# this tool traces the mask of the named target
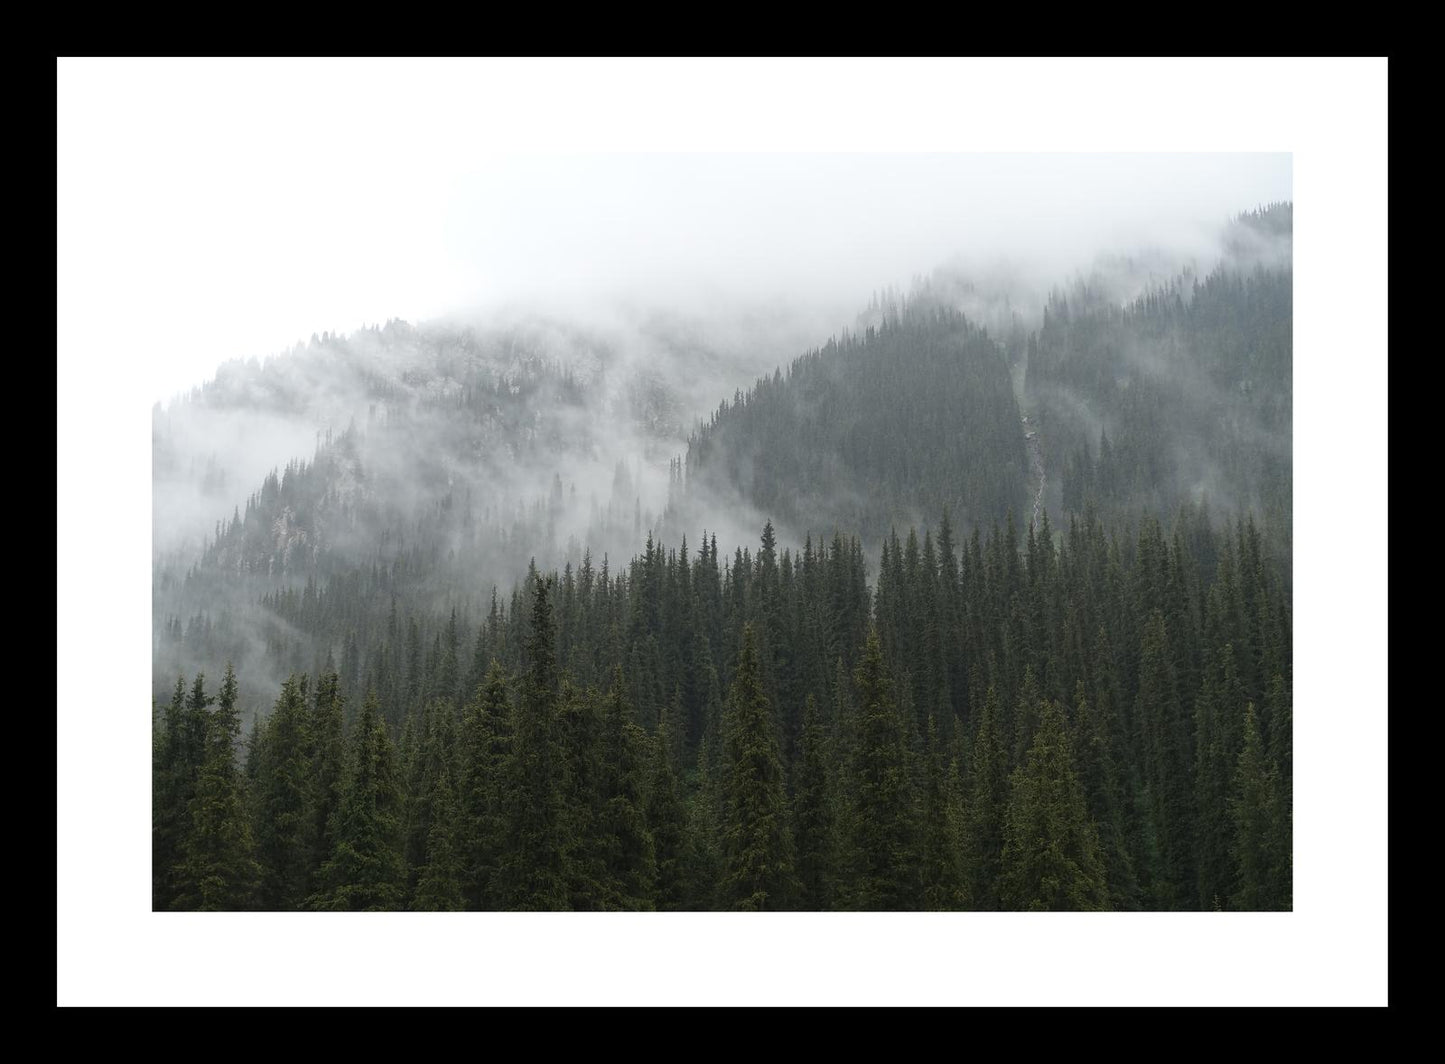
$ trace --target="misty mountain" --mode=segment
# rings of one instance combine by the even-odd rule
[[[827,536],[836,530],[861,535],[873,559],[890,528],[922,524],[948,510],[964,528],[1002,524],[1012,510],[1021,529],[1047,509],[1058,515],[1093,510],[1115,522],[1168,514],[1187,501],[1230,514],[1258,512],[1272,547],[1288,550],[1291,491],[1292,329],[1291,204],[1277,204],[1241,216],[1223,229],[1221,256],[1201,279],[1192,263],[1159,251],[1101,258],[1091,271],[1046,292],[1014,272],[972,278],[951,266],[917,282],[906,295],[887,289],[858,316],[859,332],[837,338],[723,403],[689,440],[665,524],[670,535],[707,526],[709,510],[747,508],[775,521],[783,538],[798,543],[808,531]]]
[[[875,546],[893,525],[921,524],[925,515],[950,511],[968,527],[1002,521],[1009,510],[1023,507],[1028,463],[1005,350],[958,311],[920,299],[889,307],[861,336],[845,334],[724,404],[690,440],[668,525],[683,530],[705,524],[711,507],[745,504],[774,520],[787,539],[800,541],[807,532],[828,536],[841,529]]]
[[[969,277],[951,267],[869,302],[848,330],[767,372],[768,343],[742,355],[757,320],[727,330],[654,314],[613,331],[551,318],[387,326],[313,341],[277,360],[230,364],[200,391],[154,415],[157,534],[154,591],[158,907],[367,908],[1266,908],[1289,908],[1291,364],[1290,207],[1278,204],[1230,223],[1223,257],[1205,272],[1166,256],[1114,257],[1044,293],[1011,275]],[[235,748],[244,723],[255,865],[228,841],[216,852],[242,863],[216,877],[179,812],[204,809],[202,780],[232,803]],[[188,541],[193,512],[236,491],[249,430],[270,428],[278,446],[311,431],[312,456],[279,463],[198,545]],[[748,369],[756,381],[701,416],[703,398]],[[205,679],[225,669],[224,710],[209,715]]]
[[[415,327],[400,320],[343,337],[324,334],[275,359],[227,363],[202,389],[153,413],[154,604],[157,680],[217,652],[233,662],[251,689],[274,678],[279,647],[298,638],[260,600],[374,568],[388,573],[388,591],[411,605],[482,600],[492,585],[508,586],[534,557],[544,564],[578,563],[585,548],[600,556],[630,556],[665,501],[667,461],[683,447],[695,412],[728,382],[746,378],[808,325],[771,307],[749,307],[724,322],[675,313],[625,311],[579,324],[515,313],[486,327],[454,321]]]
[[[1023,404],[1035,416],[1050,472],[1044,502],[1054,512],[1081,512],[1089,506],[1112,520],[1148,513],[1165,513],[1187,500],[1231,513],[1252,511],[1260,515],[1272,545],[1288,552],[1292,491],[1292,268],[1287,258],[1292,206],[1283,204],[1244,216],[1229,228],[1231,254],[1203,278],[1185,272],[1122,303],[1108,297],[1106,286],[1082,282],[1051,294],[1040,326],[1029,338]]]
[[[523,315],[489,323],[389,324],[345,336],[322,335],[276,359],[228,363],[200,390],[154,413],[154,691],[163,701],[176,676],[235,665],[248,718],[284,678],[338,661],[344,689],[353,697],[390,675],[384,715],[399,728],[422,675],[508,617],[517,618],[538,570],[590,584],[648,580],[655,536],[706,559],[726,586],[761,563],[750,550],[766,522],[789,567],[818,543],[854,559],[856,583],[902,562],[896,530],[937,524],[1022,540],[1050,512],[1060,539],[1070,514],[1101,519],[1129,541],[1144,520],[1175,520],[1182,507],[1200,507],[1198,522],[1256,515],[1265,553],[1288,560],[1290,524],[1290,205],[1245,214],[1226,228],[1224,256],[1201,279],[1188,264],[1154,253],[1102,259],[1092,273],[1046,291],[1014,274],[968,276],[947,266],[904,293],[884,289],[846,330],[700,415],[729,381],[748,375],[807,330],[781,313],[723,319],[636,312],[607,324]],[[658,717],[667,685],[633,699]],[[258,474],[269,448],[293,452]],[[701,728],[694,696],[688,726],[695,741]],[[676,638],[671,623],[652,632],[653,641]]]

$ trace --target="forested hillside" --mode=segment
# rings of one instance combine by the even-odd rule
[[[1008,529],[956,541],[950,523],[888,543],[875,594],[869,592],[856,539],[777,552],[768,528],[757,550],[720,560],[710,542],[695,554],[651,545],[624,570],[535,574],[471,631],[452,614],[413,616],[360,647],[348,636],[363,602],[341,596],[313,611],[282,606],[290,623],[347,641],[342,663],[290,678],[243,744],[230,674],[213,701],[203,677],[178,682],[157,723],[155,907],[372,908],[956,908],[1135,909],[1288,908],[1290,903],[1291,620],[1280,560],[1267,555],[1252,523],[1215,527],[1202,511],[1184,509],[1166,527],[1151,519],[1125,540],[1092,521],[1072,521],[1055,549],[1045,529],[1016,551]]]
[[[930,302],[891,305],[862,336],[846,336],[793,362],[785,376],[780,371],[724,404],[690,440],[671,519],[684,527],[695,527],[708,509],[737,498],[769,515],[793,537],[848,529],[873,547],[897,524],[918,523],[948,507],[970,525],[998,521],[1025,502],[1026,464],[1020,423],[1004,352],[996,342],[956,311]]]
[[[1165,511],[1183,501],[1207,501],[1216,509],[1257,513],[1272,542],[1287,550],[1291,539],[1292,461],[1292,270],[1287,248],[1293,207],[1283,204],[1243,216],[1230,230],[1230,258],[1203,278],[1184,273],[1122,304],[1084,282],[1052,295],[1028,348],[1025,402],[1035,413],[1055,481],[1046,497],[1050,506],[1075,513],[1092,504],[1105,519]]]
[[[233,661],[245,688],[257,691],[312,663],[268,600],[313,593],[331,580],[353,580],[363,570],[411,609],[453,602],[480,612],[493,585],[508,587],[535,557],[541,564],[579,563],[584,550],[630,557],[666,502],[668,461],[687,437],[683,411],[721,370],[719,362],[749,367],[771,349],[764,343],[748,359],[731,353],[739,338],[717,338],[685,319],[653,316],[619,334],[534,321],[491,329],[446,325],[414,327],[400,321],[345,337],[326,335],[268,362],[228,363],[206,387],[154,415],[154,693],[164,698],[175,671],[193,672],[218,659]],[[304,456],[278,462],[240,496],[237,483],[268,446],[295,446]],[[791,337],[795,324],[744,320],[733,329],[744,340],[763,327]]]
[[[1033,312],[985,285],[933,282],[873,303],[848,331],[771,372],[692,422],[697,386],[669,379],[710,363],[705,342],[670,324],[654,337],[660,362],[634,358],[583,332],[391,326],[316,342],[266,365],[232,365],[186,403],[156,414],[156,478],[197,488],[170,512],[157,503],[154,624],[154,904],[157,909],[1287,909],[1291,906],[1291,207],[1284,203],[1236,219],[1217,265],[1149,281],[1123,267],[1055,289]],[[315,436],[310,458],[280,463],[197,544],[158,526],[235,490],[236,465],[200,457],[195,434],[254,416],[336,426]],[[986,307],[997,335],[961,310]]]

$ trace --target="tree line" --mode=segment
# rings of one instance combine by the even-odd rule
[[[707,536],[697,555],[652,544],[620,571],[535,571],[472,628],[455,610],[397,616],[358,634],[385,589],[358,578],[273,604],[325,649],[322,663],[291,676],[243,741],[236,678],[229,668],[214,696],[200,674],[155,709],[153,899],[156,909],[1288,909],[1291,904],[1291,628],[1286,567],[1247,518],[1225,523],[1187,506],[1165,527],[1151,516],[1112,531],[1090,515],[1070,519],[1068,530],[998,528],[955,545],[951,525],[886,538],[873,588],[856,539],[778,552],[770,525],[757,552],[723,560]]]

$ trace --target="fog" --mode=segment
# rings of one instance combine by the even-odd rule
[[[452,558],[421,605],[481,613],[492,586],[512,587],[532,557],[542,567],[629,559],[653,530],[670,545],[715,533],[724,558],[756,542],[765,514],[740,491],[691,503],[684,524],[668,519],[675,467],[696,428],[725,401],[833,337],[866,330],[901,299],[924,297],[959,309],[1002,340],[1037,328],[1051,292],[1086,284],[1093,296],[1123,303],[1187,270],[1202,276],[1227,253],[1241,264],[1289,260],[1289,247],[1230,231],[1230,217],[1293,196],[1290,155],[500,153],[460,150],[442,138],[423,151],[373,135],[343,138],[322,128],[312,144],[285,115],[285,96],[240,100],[224,71],[217,82],[201,78],[198,98],[169,104],[178,117],[215,105],[182,143],[150,135],[117,179],[98,192],[74,176],[61,184],[68,225],[92,223],[109,238],[102,253],[75,270],[130,270],[146,278],[145,294],[122,305],[96,297],[116,328],[145,329],[147,357],[135,367],[153,392],[152,540],[156,633],[234,607],[224,622],[257,662],[292,632],[285,620],[251,615],[257,596],[348,564],[384,563],[421,537]],[[273,471],[295,491],[304,462],[325,463],[332,485],[300,522],[288,502],[268,527],[262,556],[254,532],[228,534]],[[90,120],[133,121],[123,104],[153,101],[165,81],[140,77],[91,105]],[[1057,402],[1092,432],[1104,422],[1083,400],[1056,389]],[[234,583],[188,587],[183,576],[200,558]],[[779,546],[796,546],[807,529],[779,527]],[[904,519],[929,522],[938,515],[910,508]],[[253,668],[244,678],[262,689],[268,678]],[[76,139],[72,163],[94,148]],[[501,405],[476,405],[490,388]],[[141,209],[118,209],[129,192]]]
[[[264,356],[320,330],[345,331],[399,317],[414,321],[454,314],[529,311],[571,319],[612,316],[620,306],[727,320],[731,310],[814,319],[814,342],[844,323],[881,286],[904,286],[948,261],[969,273],[1011,278],[1017,285],[1047,285],[1110,254],[1149,255],[1171,261],[1214,257],[1222,221],[1241,210],[1291,197],[1291,163],[1288,155],[840,155],[560,155],[495,158],[419,188],[417,178],[402,172],[374,211],[329,184],[315,189],[305,175],[258,234],[236,232],[213,267],[187,257],[169,260],[190,274],[236,279],[239,301],[196,330],[218,345],[189,343],[167,370],[169,386],[193,386],[208,377],[232,327],[256,339],[236,357]],[[417,210],[403,241],[378,222],[413,197]],[[355,229],[339,242],[332,231],[347,224]],[[304,292],[313,306],[294,306]]]
[[[955,257],[1052,279],[1111,251],[1207,255],[1220,222],[1241,210],[1292,196],[1292,160],[1288,154],[841,154],[631,153],[637,138],[580,137],[578,123],[617,87],[615,79],[593,85],[579,64],[347,63],[172,61],[95,61],[65,66],[59,85],[59,251],[65,324],[77,345],[127,338],[127,367],[159,402],[199,385],[225,360],[272,355],[315,333],[523,305],[556,315],[621,302],[709,315],[726,302],[785,306],[842,325],[877,287],[901,286]],[[968,128],[978,102],[920,98],[909,111]],[[806,110],[820,125],[837,117],[820,96]],[[683,142],[709,149],[696,114]],[[689,83],[673,79],[645,86],[650,98]],[[570,101],[572,113],[551,114],[559,99]],[[646,63],[627,73],[648,80]]]
[[[902,284],[952,258],[974,266],[1005,265],[1032,277],[1057,278],[1112,252],[1163,252],[1202,259],[1216,252],[1220,224],[1238,211],[1292,195],[1289,156],[1155,155],[946,155],[838,154],[812,156],[726,155],[572,156],[497,160],[481,171],[456,177],[448,196],[447,249],[478,276],[482,298],[557,299],[648,296],[686,310],[730,296],[768,301],[783,292],[794,305],[839,308],[858,305],[877,287]]]
[[[609,389],[659,386],[669,422],[660,438],[677,454],[693,422],[751,381],[859,321],[878,290],[932,284],[972,317],[997,330],[1035,320],[1048,291],[1082,272],[1113,282],[1115,298],[1127,299],[1189,265],[1204,271],[1220,256],[1224,220],[1241,210],[1290,196],[1291,163],[1288,155],[566,155],[494,157],[446,178],[422,177],[382,167],[392,187],[373,213],[357,202],[358,188],[337,195],[335,165],[323,190],[303,171],[277,206],[290,221],[224,247],[231,271],[282,277],[299,255],[317,298],[304,334],[284,336],[293,316],[285,301],[239,306],[186,339],[184,359],[160,356],[155,379],[194,385],[213,377],[224,352],[235,350],[234,325],[256,345],[234,357],[267,359],[308,336],[401,318],[460,327],[524,332],[538,351],[593,379],[604,348]],[[265,470],[310,453],[296,445],[365,411],[361,396],[339,394],[340,381],[317,380],[306,387],[307,403],[292,419],[239,428],[235,413],[204,426],[166,403],[166,428],[185,467],[213,471],[199,499],[194,484],[156,484],[156,551],[194,539],[245,499]],[[614,418],[602,462],[646,459],[640,477],[656,489],[667,466],[658,446],[639,452],[617,436],[629,430]],[[370,311],[364,320],[339,321],[330,289],[365,293]],[[389,238],[379,220],[415,207],[412,253]],[[410,279],[387,292],[382,280],[402,269],[435,279],[435,293],[419,297]],[[325,237],[339,210],[356,211],[352,237],[329,247]],[[358,174],[361,189],[381,179]],[[262,252],[256,239],[280,239]]]

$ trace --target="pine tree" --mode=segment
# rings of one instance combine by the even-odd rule
[[[998,723],[998,700],[995,688],[990,684],[983,700],[973,744],[968,800],[965,810],[964,854],[968,893],[976,909],[991,911],[1001,908],[1000,891],[1001,858],[1004,842],[1004,827],[1009,796],[1009,780],[1005,753]]]
[[[771,708],[761,688],[757,647],[750,623],[743,630],[742,647],[726,710],[727,771],[724,834],[724,860],[720,891],[729,909],[774,910],[787,908],[796,891],[791,835],[787,821],[779,741]]]
[[[172,699],[164,713],[163,728],[153,744],[152,789],[152,906],[155,911],[168,910],[178,893],[174,870],[180,861],[184,838],[190,827],[188,813],[204,751],[192,741],[193,730],[186,711],[186,693],[184,677],[178,675]]]
[[[1143,776],[1148,795],[1147,814],[1157,842],[1158,859],[1151,875],[1154,908],[1183,909],[1194,894],[1192,831],[1192,766],[1188,760],[1182,713],[1163,614],[1156,608],[1146,624],[1141,642],[1138,691],[1134,718],[1141,733],[1143,753]]]
[[[690,877],[693,855],[685,808],[679,796],[677,780],[669,750],[669,724],[665,721],[652,742],[652,760],[645,812],[648,830],[653,839],[656,868],[655,894],[657,910],[675,911],[687,908],[690,894]]]
[[[929,910],[955,910],[965,908],[965,893],[961,858],[960,811],[957,806],[957,791],[950,783],[949,773],[944,765],[943,748],[934,719],[930,716],[927,726],[927,744],[925,756],[925,778],[921,827],[922,907]]]
[[[453,751],[455,747],[453,716],[450,701],[430,699],[421,712],[408,716],[408,723],[411,733],[403,751],[402,761],[406,768],[405,836],[404,853],[408,867],[409,885],[414,892],[427,863],[435,811],[436,792],[442,775],[451,776]],[[450,799],[456,799],[454,789]]]
[[[796,837],[797,870],[801,888],[798,903],[800,908],[815,911],[826,911],[832,907],[832,892],[836,860],[836,851],[827,741],[813,695],[809,694],[806,699],[800,738],[800,752],[794,791],[793,815]]]
[[[1270,760],[1279,767],[1286,808],[1291,807],[1290,788],[1292,777],[1292,703],[1290,694],[1282,674],[1274,674],[1268,687],[1265,702],[1268,724],[1268,738],[1267,747]]]
[[[1116,744],[1116,727],[1109,694],[1103,686],[1095,701],[1087,700],[1082,679],[1077,685],[1075,699],[1079,738],[1080,783],[1084,791],[1089,815],[1097,826],[1109,890],[1111,910],[1131,911],[1139,908],[1139,887],[1125,822],[1126,807]]]
[[[402,797],[397,776],[397,756],[374,691],[369,692],[354,732],[341,799],[336,818],[336,845],[331,858],[320,870],[320,890],[309,898],[309,907],[322,910],[369,911],[401,909],[405,901],[406,871],[401,849],[401,815]]]
[[[608,887],[607,907],[628,910],[651,909],[657,873],[654,839],[648,830],[644,809],[642,778],[642,751],[647,744],[646,736],[632,718],[631,710],[624,701],[625,680],[618,666],[614,671],[611,689],[605,701],[602,725],[604,750],[601,793],[603,801],[599,822]]]
[[[424,862],[415,889],[412,908],[417,911],[459,911],[465,907],[462,889],[462,856],[458,845],[459,811],[448,768],[443,765],[433,787],[430,801],[431,813]]]
[[[235,750],[240,728],[237,708],[237,686],[233,668],[228,663],[215,712],[209,715],[205,759],[201,768],[195,794],[189,804],[190,829],[183,842],[181,860],[176,870],[178,893],[171,908],[206,911],[234,911],[252,907],[261,872],[255,858],[255,845],[245,804],[242,778],[235,763]]]
[[[1229,807],[1234,829],[1233,854],[1236,866],[1236,885],[1231,900],[1233,909],[1249,911],[1286,911],[1292,909],[1292,878],[1287,815],[1279,793],[1277,769],[1268,762],[1253,705],[1249,704],[1245,719],[1244,747],[1239,757]]]
[[[1215,680],[1211,670],[1207,669],[1201,690],[1195,702],[1195,787],[1194,796],[1196,820],[1194,843],[1199,907],[1206,911],[1212,910],[1227,896],[1233,872],[1230,854],[1232,827],[1227,809],[1227,801],[1232,775],[1227,745],[1228,739],[1222,726]]]
[[[858,698],[854,781],[857,791],[851,819],[852,837],[849,849],[851,888],[850,909],[894,911],[917,909],[921,903],[916,801],[910,759],[909,725],[895,698],[891,680],[884,663],[877,629],[869,632],[855,676]]]
[[[504,802],[504,774],[508,769],[513,714],[506,671],[495,659],[489,665],[480,686],[464,712],[461,729],[459,812],[464,891],[469,908],[491,910],[498,905],[493,880],[502,862],[507,833]]]
[[[684,799],[687,816],[688,847],[693,867],[690,883],[690,897],[694,908],[708,911],[717,907],[718,884],[722,874],[728,789],[727,784],[728,767],[723,700],[716,668],[709,662],[706,666],[707,707],[704,732],[698,755],[698,783],[695,793]]]
[[[527,670],[521,685],[521,695],[515,710],[501,805],[507,836],[498,873],[498,903],[508,910],[564,910],[569,908],[564,813],[562,794],[564,763],[558,732],[558,682],[555,652],[555,634],[548,582],[539,580],[535,584],[530,633],[526,641]]]
[[[1103,910],[1107,903],[1107,888],[1095,825],[1089,817],[1082,788],[1075,774],[1065,715],[1058,702],[1046,703],[1026,761],[1012,776],[1001,871],[1001,891],[1004,907],[1013,910]]]
[[[263,735],[254,793],[257,854],[263,870],[258,904],[267,911],[287,911],[299,908],[307,896],[312,821],[307,817],[312,807],[311,744],[306,699],[306,677],[293,675],[285,681]]]
[[[310,873],[310,888],[313,892],[318,886],[320,868],[330,857],[335,847],[334,820],[341,798],[346,756],[344,734],[345,700],[341,693],[339,674],[333,670],[320,675],[315,693],[309,730],[312,744],[310,763],[313,780],[310,830],[313,850]]]
[[[598,693],[594,687],[582,692],[567,678],[560,684],[557,721],[561,770],[559,784],[562,815],[563,862],[570,908],[583,911],[613,908],[613,892],[607,870],[607,851],[610,845],[603,826],[605,799],[603,729]]]

